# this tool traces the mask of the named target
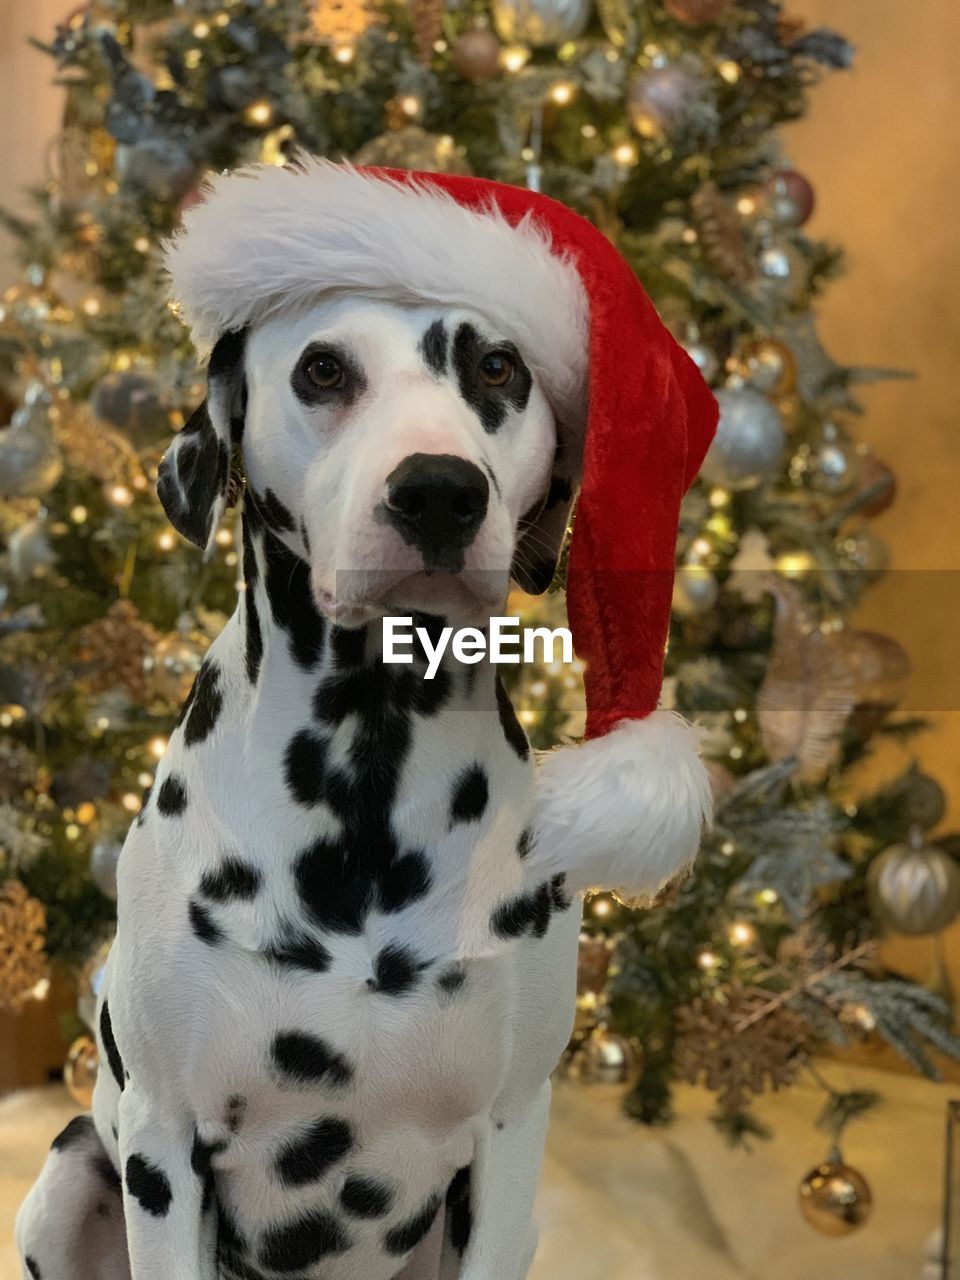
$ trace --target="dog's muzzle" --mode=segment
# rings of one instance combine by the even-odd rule
[[[386,520],[408,544],[421,551],[425,569],[458,572],[464,567],[464,550],[472,543],[486,516],[489,496],[489,483],[483,471],[471,461],[453,455],[417,453],[406,457],[386,478],[386,499],[381,506]]]

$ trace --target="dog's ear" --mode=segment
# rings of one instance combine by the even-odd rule
[[[548,489],[539,507],[525,515],[520,522],[511,574],[518,586],[528,594],[539,595],[547,590],[556,572],[578,483],[577,467],[569,447],[561,443],[557,447]]]
[[[166,452],[159,467],[157,490],[162,505],[174,528],[198,547],[206,547],[227,505],[231,457],[242,441],[247,395],[244,361],[246,329],[224,334],[215,345],[209,359],[207,396],[178,434]]]

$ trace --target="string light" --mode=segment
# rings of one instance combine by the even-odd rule
[[[168,740],[164,737],[158,735],[150,740],[148,745],[150,753],[157,759],[161,758],[164,754],[168,745]]]
[[[88,517],[88,511],[86,507],[78,504],[71,509],[70,516],[71,520],[77,524],[81,524],[85,523]]]
[[[243,113],[245,122],[251,126],[264,127],[270,124],[273,118],[273,108],[271,103],[265,100],[259,100],[250,104]]]
[[[754,944],[756,938],[756,929],[747,921],[738,921],[731,924],[728,934],[731,943],[737,946],[744,947]]]
[[[404,114],[411,118],[416,117],[421,109],[421,101],[415,94],[404,94],[399,99],[399,105]]]
[[[220,528],[215,535],[215,542],[220,546],[231,546],[233,543],[233,535],[231,530],[226,528]]]
[[[95,295],[89,295],[80,302],[81,309],[87,316],[92,317],[99,315],[101,308],[101,302]]]
[[[742,72],[740,66],[737,62],[728,59],[720,62],[717,69],[720,76],[725,82],[732,85],[737,83],[741,77]]]
[[[553,103],[559,106],[567,106],[573,99],[576,92],[576,87],[571,81],[558,81],[550,88],[548,96]]]
[[[757,895],[757,899],[761,904],[770,906],[775,904],[779,901],[779,896],[775,890],[771,888],[766,888],[759,891]]]
[[[133,243],[134,247],[139,253],[144,254],[148,253],[151,246],[149,238],[145,236],[138,236]]]
[[[139,797],[133,792],[129,792],[124,794],[121,800],[121,804],[125,810],[131,813],[138,813],[141,807],[141,802]]]
[[[208,37],[211,29],[209,23],[201,19],[193,26],[192,31],[193,35],[198,39],[204,39]]]
[[[504,47],[500,55],[500,61],[502,66],[506,71],[514,74],[522,70],[529,60],[531,55],[529,49],[525,46],[517,44]]]
[[[134,495],[131,489],[123,484],[115,484],[108,487],[107,494],[108,499],[114,506],[121,507],[128,507],[134,500]]]
[[[776,571],[784,577],[790,579],[800,579],[816,567],[816,561],[809,552],[800,550],[781,553],[776,559],[775,564]]]
[[[623,167],[631,167],[637,164],[639,158],[639,154],[636,147],[632,143],[624,142],[615,147],[612,154],[615,162]]]
[[[699,952],[697,956],[697,962],[700,968],[707,972],[713,971],[719,965],[719,958],[712,950],[706,949]]]
[[[355,47],[351,44],[340,44],[334,48],[333,54],[335,61],[343,65],[348,65],[354,60],[355,54]]]
[[[147,788],[152,786],[154,779],[154,775],[143,770],[138,776],[137,780],[140,786]]]
[[[613,901],[608,895],[599,895],[592,900],[591,907],[591,911],[594,916],[601,919],[609,916],[613,910]]]
[[[746,722],[749,714],[747,709],[742,707],[734,709],[733,713],[733,718],[736,722],[741,724]]]
[[[157,536],[157,546],[162,551],[170,551],[175,547],[176,543],[174,534],[169,530],[165,530]]]
[[[720,851],[726,857],[731,857],[735,852],[735,844],[728,840],[723,842]]]
[[[85,801],[80,804],[76,812],[77,821],[84,825],[88,825],[95,819],[97,811],[95,805],[89,801]]]

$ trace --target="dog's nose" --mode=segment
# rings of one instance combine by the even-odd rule
[[[468,460],[452,455],[436,455],[419,453],[406,457],[387,478],[385,508],[388,520],[407,542],[421,550],[426,568],[462,569],[463,551],[472,542],[486,515],[489,493],[488,479],[480,468]]]

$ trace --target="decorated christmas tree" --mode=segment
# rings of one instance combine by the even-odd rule
[[[717,809],[694,874],[646,905],[601,892],[587,900],[577,1030],[563,1069],[579,1079],[629,1081],[628,1110],[646,1124],[669,1120],[674,1080],[702,1080],[717,1096],[716,1122],[734,1139],[758,1133],[750,1100],[813,1069],[828,1091],[823,1124],[835,1136],[871,1099],[834,1091],[810,1058],[823,1047],[881,1035],[921,1072],[934,1073],[937,1051],[960,1057],[942,997],[883,970],[876,943],[884,929],[935,935],[960,909],[954,840],[928,838],[945,810],[939,785],[911,765],[876,795],[856,794],[849,770],[882,734],[908,741],[923,726],[896,718],[909,664],[896,639],[856,628],[849,616],[887,561],[869,520],[894,501],[894,476],[856,437],[857,383],[875,374],[838,365],[817,340],[814,302],[839,267],[839,251],[806,235],[815,190],[785,159],[777,127],[800,116],[820,74],[848,67],[853,52],[842,36],[805,26],[774,0],[418,0],[403,5],[346,0],[90,0],[40,46],[65,92],[64,123],[28,219],[4,218],[19,241],[24,272],[1,302],[0,371],[10,424],[0,432],[4,599],[0,627],[0,847],[2,853],[0,1001],[15,1009],[41,989],[48,958],[96,978],[98,949],[110,936],[117,853],[205,651],[233,605],[241,566],[229,520],[206,557],[171,531],[153,494],[159,455],[202,397],[201,376],[181,323],[166,302],[161,245],[202,192],[204,175],[253,161],[284,165],[301,149],[352,162],[478,174],[543,190],[587,215],[617,244],[717,393],[722,415],[717,440],[684,510],[666,691],[677,711],[702,723]],[[576,668],[524,669],[511,691],[536,748],[583,730]],[[525,618],[563,620],[562,576],[546,598],[513,601]]]

